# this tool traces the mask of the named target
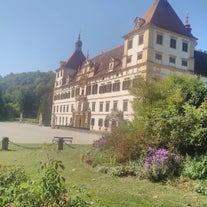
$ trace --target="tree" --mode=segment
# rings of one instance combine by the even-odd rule
[[[2,90],[2,100],[4,100],[4,106],[5,106],[4,110],[1,108],[4,112],[5,119],[12,119],[18,117],[19,113],[23,112],[24,117],[33,118],[37,118],[41,106],[41,113],[44,113],[44,111],[47,111],[47,116],[50,117],[48,110],[52,110],[45,105],[44,109],[41,105],[42,103],[42,99],[50,99],[53,90],[54,76],[54,72],[47,72],[43,73],[43,72],[38,71],[36,72],[32,72],[16,74],[12,74],[8,75],[3,78],[0,78],[0,87]]]
[[[160,80],[150,80],[146,81],[142,79],[139,79],[135,81],[131,92],[135,97],[133,104],[135,115],[134,125],[141,125],[149,137],[155,141],[156,145],[168,148],[172,150],[177,151],[183,154],[189,153],[190,154],[207,152],[207,114],[206,107],[207,105],[205,100],[207,92],[204,83],[199,80],[199,78],[185,75],[179,76],[171,75]]]
[[[5,118],[5,108],[4,99],[3,101],[1,86],[0,88],[0,120],[4,120]]]

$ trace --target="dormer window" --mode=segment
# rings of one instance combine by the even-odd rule
[[[134,21],[135,25],[135,29],[140,29],[145,22],[146,21],[142,18],[136,17]]]
[[[114,68],[114,64],[115,66],[114,62],[115,62],[114,58],[111,58],[111,61],[109,63],[109,71],[112,71]]]

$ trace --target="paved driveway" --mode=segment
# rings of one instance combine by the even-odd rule
[[[73,137],[73,143],[76,144],[92,144],[94,140],[97,140],[100,136],[100,134],[95,133],[87,131],[71,129],[53,129],[50,127],[46,127],[30,124],[21,123],[15,122],[0,122],[0,141],[1,141],[3,137],[9,137],[9,141],[10,140],[15,143],[51,143],[54,136],[66,136]]]

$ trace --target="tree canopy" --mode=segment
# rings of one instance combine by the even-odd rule
[[[186,154],[203,153],[207,151],[207,99],[206,101],[207,90],[203,82],[197,77],[193,77],[189,75],[183,75],[179,76],[175,75],[171,75],[159,80],[150,80],[146,81],[140,78],[135,81],[131,92],[135,97],[133,104],[135,115],[134,126],[138,126],[143,128],[149,137],[155,141],[158,146],[168,148],[174,151],[177,151],[182,154]]]
[[[50,117],[49,111],[51,111],[52,93],[53,89],[54,77],[54,72],[45,72],[35,71],[37,72],[32,72],[16,74],[12,73],[0,79],[0,101],[1,107],[0,114],[1,120],[5,120],[12,119],[18,117],[21,112],[24,117],[32,118],[36,118],[38,115],[38,113],[46,113]],[[44,103],[47,99],[47,104]],[[47,117],[48,122],[49,117]]]

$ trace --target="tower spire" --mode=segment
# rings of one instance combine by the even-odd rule
[[[190,24],[189,23],[189,12],[187,12],[186,15],[186,20],[185,25],[184,25],[186,29],[187,29],[190,33],[192,29]]]
[[[75,44],[75,51],[82,51],[82,41],[80,39],[80,33],[79,33],[77,42]]]

